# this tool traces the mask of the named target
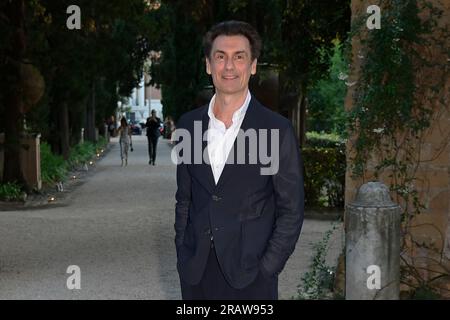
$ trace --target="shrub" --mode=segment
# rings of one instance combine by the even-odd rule
[[[17,183],[10,183],[0,184],[0,200],[11,201],[22,200],[22,196],[23,194],[21,186]]]
[[[106,146],[107,145],[107,141],[105,137],[104,136],[100,136],[98,142],[95,144],[97,148],[102,148]]]
[[[441,300],[442,298],[438,292],[434,289],[428,286],[422,286],[420,287],[415,289],[412,295],[411,299],[414,300]]]
[[[71,150],[69,158],[69,162],[72,167],[76,167],[78,165],[83,164],[87,162],[94,156],[96,152],[96,145],[90,142],[83,142],[85,143],[75,145]]]
[[[103,148],[107,145],[107,140],[103,137],[99,137],[98,143],[93,143],[89,141],[75,145],[71,150],[69,158],[69,163],[72,168],[76,168],[78,165],[83,164],[89,161]]]
[[[68,161],[65,161],[62,156],[53,154],[49,145],[45,142],[41,143],[41,169],[42,181],[47,184],[49,184],[58,181],[65,181],[68,175],[68,171],[91,160],[95,156],[97,152],[107,144],[106,139],[101,139],[95,144],[91,142],[84,142],[84,143],[75,145],[71,150]]]
[[[62,156],[57,155],[53,154],[50,147],[47,143],[44,142],[40,144],[41,156],[41,171],[42,181],[45,183],[51,183],[55,181],[62,181],[66,178],[68,170],[67,163]]]
[[[306,143],[302,150],[304,163],[305,195],[305,205],[308,207],[320,207],[343,208],[344,204],[346,162],[345,149],[345,142],[336,135],[328,134],[308,133]]]
[[[309,147],[314,147],[335,148],[339,148],[344,150],[345,152],[345,140],[340,137],[339,135],[331,133],[317,132],[307,132],[306,135],[307,140],[306,141],[306,145]]]
[[[326,231],[323,237],[319,242],[314,244],[313,247],[315,251],[312,260],[309,271],[305,273],[301,280],[301,284],[297,286],[298,290],[298,296],[293,298],[303,300],[314,299],[314,300],[326,298],[328,294],[333,292],[333,286],[335,275],[335,267],[328,266],[326,262],[326,258],[329,247],[330,238],[337,226],[335,223],[330,230]]]
[[[65,161],[63,157],[59,155],[55,155],[51,150],[50,146],[45,142],[40,143],[41,168],[41,173],[42,181],[46,184],[50,184],[54,182],[65,181],[69,170],[75,169],[79,165],[81,165],[89,161],[103,148],[108,144],[104,137],[101,137],[97,143],[87,142],[75,145],[71,150],[68,161]]]

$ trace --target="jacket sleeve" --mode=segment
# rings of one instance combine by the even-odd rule
[[[177,164],[177,189],[175,197],[176,199],[175,218],[175,222],[174,226],[176,234],[175,237],[175,242],[176,248],[182,245],[184,238],[184,234],[186,227],[188,219],[189,213],[189,209],[191,202],[191,176],[188,169],[187,164],[183,163]]]
[[[276,219],[274,229],[265,252],[261,260],[262,272],[270,276],[279,274],[284,267],[289,257],[294,250],[301,231],[304,215],[304,194],[303,175],[302,171],[303,165],[298,142],[291,124],[289,123],[281,140],[279,151],[279,169],[277,173],[272,176],[275,195],[275,209]]]

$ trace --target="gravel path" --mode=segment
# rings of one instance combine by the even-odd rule
[[[95,173],[69,195],[62,205],[40,210],[8,211],[0,212],[0,299],[180,299],[179,282],[176,267],[173,224],[174,220],[175,167],[170,160],[170,147],[167,141],[160,139],[156,166],[148,166],[146,136],[134,137],[134,151],[130,156],[128,167],[121,168],[117,140],[113,139],[110,152],[96,164]],[[306,220],[295,252],[280,277],[280,298],[288,299],[295,294],[302,274],[308,270],[312,253],[311,242],[319,241],[331,226],[331,221]],[[66,283],[71,274],[66,273],[70,265],[77,265],[81,271],[81,289],[68,290]],[[342,247],[342,231],[333,234],[329,260],[334,262]]]

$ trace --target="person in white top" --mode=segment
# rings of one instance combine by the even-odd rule
[[[119,128],[118,127],[119,143],[120,147],[121,163],[122,166],[127,166],[128,162],[128,151],[130,146],[132,149],[132,132],[130,126],[128,125],[125,117],[121,117],[121,124]]]

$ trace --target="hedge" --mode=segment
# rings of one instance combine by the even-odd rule
[[[344,208],[345,184],[346,160],[345,149],[345,141],[335,135],[314,133],[308,133],[306,143],[302,150],[304,166],[305,192],[305,206],[312,208],[317,207]]]

